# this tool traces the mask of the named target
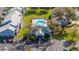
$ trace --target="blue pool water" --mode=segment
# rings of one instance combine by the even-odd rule
[[[38,26],[44,26],[45,22],[43,21],[37,21],[36,24]]]

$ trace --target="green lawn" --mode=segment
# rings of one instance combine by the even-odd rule
[[[29,32],[29,29],[25,28],[23,28],[19,31],[21,32],[15,37],[18,39],[20,39]]]
[[[31,20],[34,18],[41,18],[48,19],[48,16],[51,15],[51,11],[49,10],[47,10],[47,14],[41,15],[34,14],[28,15],[23,15],[23,23],[24,23],[23,27],[20,31],[20,33],[16,36],[17,40],[18,38],[22,38],[24,35],[28,33],[30,29],[25,27],[26,25],[30,27],[32,27],[28,25],[31,24]],[[36,9],[36,13],[39,13],[40,10],[44,10],[42,9]],[[30,10],[29,8],[28,10]]]
[[[47,10],[48,13],[43,15],[41,15],[33,14],[24,16],[26,15],[23,16],[24,19],[23,20],[25,24],[29,24],[33,18],[41,18],[48,19],[48,16],[51,15],[51,10]],[[39,13],[39,11],[42,9],[37,9],[36,12]]]

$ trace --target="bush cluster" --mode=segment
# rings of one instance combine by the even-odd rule
[[[39,15],[47,14],[47,11],[45,10],[41,10],[39,13]]]
[[[30,10],[28,11],[23,15],[28,15],[35,14],[35,11],[34,10]]]
[[[35,14],[40,15],[47,14],[47,11],[45,10],[41,10],[38,12],[35,10],[30,10],[24,13],[26,14],[23,15],[30,15]]]

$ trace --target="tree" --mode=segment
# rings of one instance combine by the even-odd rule
[[[30,11],[26,11],[24,14],[24,16],[29,15],[31,15],[36,13],[35,10],[28,10]]]
[[[48,19],[51,19],[52,17],[52,15],[50,15],[49,14]]]
[[[2,17],[0,15],[0,25],[2,21]]]
[[[58,8],[54,8],[52,12],[53,12],[53,16],[54,15],[57,17],[59,17],[64,14],[65,10],[64,8],[60,8],[56,7]]]
[[[54,20],[52,20],[52,22],[50,26],[52,30],[53,34],[57,34],[61,32],[62,30],[61,26],[58,24],[59,23]]]
[[[33,42],[36,40],[35,36],[31,35],[29,38],[30,41]]]
[[[73,8],[65,8],[66,14],[67,12],[66,17],[69,21],[71,17],[72,20],[76,20],[77,18],[75,14],[75,12]]]
[[[74,8],[67,7],[65,8],[54,8],[53,11],[52,11],[55,16],[60,18],[63,14],[67,19],[69,22],[70,19],[74,20],[78,18],[76,17],[75,13]]]
[[[48,41],[49,39],[50,41],[50,34],[45,34],[44,38]]]
[[[66,22],[67,22],[66,24],[67,24],[67,25],[64,26],[63,25],[61,26],[62,27],[62,33],[64,34],[64,30],[66,26],[67,26],[69,21],[70,21],[71,18],[72,20],[77,20],[77,18],[75,14],[75,12],[73,8],[67,7],[66,8],[55,8],[53,9],[53,15],[55,16],[54,18],[55,18],[55,20],[59,22],[61,20],[63,19],[63,15],[66,18]],[[63,26],[63,27],[62,26]]]
[[[47,10],[41,10],[39,13],[39,15],[47,14]]]
[[[34,10],[40,8],[38,7],[30,7],[30,9]]]
[[[78,47],[75,46],[71,46],[70,49],[70,51],[79,51]]]
[[[40,9],[44,9],[49,10],[51,8],[49,7],[40,7]]]
[[[72,43],[76,43],[79,39],[79,33],[78,33],[76,28],[73,28],[68,34],[65,38],[67,40],[71,42]]]

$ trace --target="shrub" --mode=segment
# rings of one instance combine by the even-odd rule
[[[32,42],[36,40],[35,36],[30,36],[29,40]]]
[[[48,19],[51,19],[52,17],[52,15],[50,15],[49,14]]]
[[[38,7],[30,7],[30,9],[34,10],[40,8]]]
[[[73,15],[72,20],[78,20],[78,19],[75,15],[74,17]]]
[[[70,49],[70,51],[79,51],[78,47],[75,46],[71,46]]]
[[[46,39],[44,40],[50,40],[50,34],[45,34],[44,38]]]
[[[47,11],[45,10],[41,10],[39,13],[39,15],[47,14]]]
[[[35,10],[31,10],[27,11],[24,15],[31,15],[36,13]]]
[[[40,7],[40,9],[46,9],[47,10],[51,8],[49,7]]]

